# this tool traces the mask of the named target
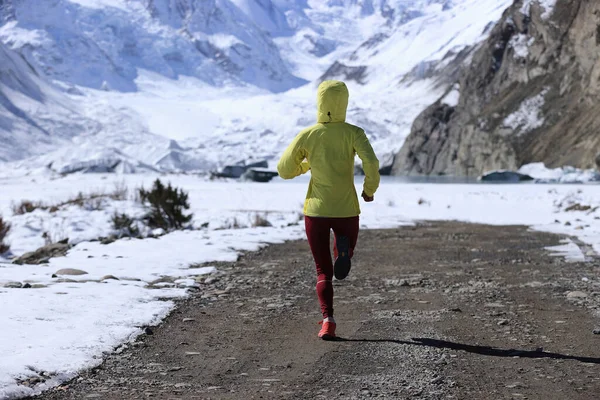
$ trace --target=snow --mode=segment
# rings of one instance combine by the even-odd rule
[[[450,92],[442,98],[441,103],[446,104],[451,107],[455,107],[459,104],[460,94],[460,89],[459,84],[455,84]]]
[[[504,121],[504,126],[508,127],[518,132],[519,135],[525,134],[544,125],[544,120],[541,110],[545,102],[545,96],[548,90],[544,90],[537,95],[522,102],[518,110],[506,117]]]
[[[13,137],[11,129],[0,157],[18,162],[3,169],[20,169],[24,173],[50,165],[54,171],[103,158],[123,160],[141,170],[152,168],[168,171],[210,170],[243,160],[274,160],[299,131],[315,122],[315,86],[335,60],[351,67],[366,66],[364,86],[348,79],[351,95],[349,122],[363,126],[381,160],[390,160],[401,147],[416,117],[449,90],[446,85],[412,72],[445,66],[457,52],[485,38],[484,27],[499,19],[510,0],[411,1],[389,0],[357,2],[295,2],[263,0],[222,0],[209,10],[226,15],[215,25],[202,18],[204,4],[197,3],[198,10],[182,19],[167,1],[155,1],[152,11],[139,1],[109,0],[56,1],[53,7],[28,7],[29,0],[16,3],[17,20],[0,27],[0,40],[23,55],[45,77],[54,81],[64,91],[48,102],[35,105],[27,98],[19,103],[35,123],[50,134],[33,141],[27,133]],[[39,131],[17,118],[11,118],[21,132]],[[50,106],[56,102],[67,106],[64,111]],[[234,65],[248,65],[241,73]],[[275,69],[265,72],[264,64]],[[67,43],[82,43],[73,48]],[[171,140],[180,148],[173,150]],[[302,80],[311,81],[301,88]]]
[[[508,45],[514,49],[514,53],[517,58],[523,58],[523,59],[528,57],[529,51],[528,46],[531,44],[526,34],[519,34],[512,37]]]
[[[531,7],[533,4],[537,4],[542,7],[543,11],[542,16],[543,19],[548,19],[552,14],[557,0],[524,0],[520,11],[525,15],[529,16],[531,11]]]
[[[546,249],[552,253],[556,256],[563,257],[570,262],[586,262],[585,256],[580,248],[573,241],[569,239],[565,239],[562,245],[546,247]]]
[[[523,166],[517,171],[535,178],[539,182],[562,183],[582,183],[600,181],[600,173],[597,171],[592,169],[586,170],[578,169],[573,167],[567,166],[560,168],[553,168],[555,169],[546,168],[543,163],[532,163]]]
[[[287,183],[277,178],[269,184],[229,181],[208,181],[193,175],[167,175],[160,178],[189,191],[196,230],[174,232],[156,239],[123,239],[107,245],[86,241],[98,234],[110,232],[109,220],[112,211],[141,212],[128,200],[107,205],[107,209],[94,211],[67,207],[56,217],[41,213],[29,216],[47,225],[46,219],[62,219],[68,235],[78,232],[74,242],[79,242],[65,257],[52,259],[48,266],[19,266],[0,263],[0,283],[14,281],[45,285],[36,289],[0,289],[2,331],[0,335],[0,397],[29,395],[35,391],[16,384],[15,380],[47,371],[53,378],[35,392],[74,376],[80,370],[101,363],[103,353],[131,340],[141,332],[141,327],[158,323],[174,306],[173,300],[187,295],[186,288],[195,284],[192,277],[209,272],[213,269],[188,269],[193,264],[220,261],[235,261],[240,251],[256,250],[268,243],[304,238],[300,214],[308,180],[306,176]],[[597,219],[600,195],[600,185],[573,185],[403,184],[391,178],[384,178],[375,203],[362,205],[361,226],[365,228],[393,228],[423,220],[456,220],[497,225],[527,224],[534,229],[574,236],[600,253],[600,224]],[[0,213],[17,227],[8,237],[17,254],[35,248],[42,233],[22,216],[11,216],[10,205],[24,198],[35,200],[43,192],[45,202],[64,200],[77,191],[109,190],[122,181],[130,188],[149,184],[159,175],[87,175],[75,174],[60,179],[41,177],[1,178]],[[50,276],[60,268],[84,269],[89,274],[73,277],[73,282],[60,282]],[[582,261],[581,252],[574,243],[568,241],[564,247],[549,249],[572,260]],[[148,283],[165,276],[172,277],[174,282],[161,284],[161,289],[145,289]],[[252,220],[257,214],[274,224],[268,228],[252,228]],[[565,211],[575,204],[590,206],[586,211]],[[114,275],[122,280],[97,281],[106,275]],[[357,191],[361,188],[362,178],[357,178]]]

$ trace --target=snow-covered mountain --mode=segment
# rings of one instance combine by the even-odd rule
[[[383,162],[391,162],[392,155],[400,149],[415,117],[445,91],[453,79],[446,79],[468,58],[474,45],[486,38],[490,23],[499,19],[509,0],[49,0],[0,0],[0,40],[8,49],[4,51],[20,64],[3,65],[5,75],[26,75],[40,95],[12,88],[28,106],[21,105],[22,114],[12,114],[13,125],[0,124],[1,160],[20,160],[16,165],[27,169],[51,165],[54,170],[67,170],[98,161],[125,160],[129,166],[172,170],[209,169],[221,164],[243,160],[276,158],[297,131],[314,122],[314,89],[320,80],[331,78],[347,80],[351,93],[349,121],[364,126]]]

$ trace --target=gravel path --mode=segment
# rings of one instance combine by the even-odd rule
[[[600,335],[592,333],[600,324],[600,263],[594,260],[584,263],[569,263],[559,257],[551,257],[544,247],[560,244],[560,236],[530,231],[524,227],[494,227],[451,222],[427,224],[393,230],[361,232],[358,251],[349,278],[334,283],[336,318],[341,341],[323,342],[316,337],[320,315],[314,288],[315,277],[307,243],[292,242],[245,255],[237,263],[220,265],[221,274],[211,276],[196,295],[182,302],[166,321],[131,345],[108,357],[102,366],[36,398],[45,399],[358,399],[375,397],[396,399],[600,399]]]

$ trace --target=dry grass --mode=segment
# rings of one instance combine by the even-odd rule
[[[258,214],[256,214],[252,222],[252,227],[272,227],[272,225],[265,217],[265,216]]]
[[[11,225],[0,216],[0,254],[6,253],[10,250],[10,246],[6,243],[5,244],[5,239],[10,231],[11,227]]]
[[[12,210],[14,215],[22,215],[33,212],[39,209],[48,211],[54,213],[65,207],[75,205],[91,211],[104,209],[108,198],[117,201],[122,201],[127,200],[129,194],[129,190],[123,181],[115,183],[113,190],[109,192],[97,191],[86,193],[80,192],[76,195],[64,201],[53,204],[44,203],[40,201],[36,202],[28,200],[22,200],[20,203],[12,205]]]

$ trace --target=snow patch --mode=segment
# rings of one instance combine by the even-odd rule
[[[520,58],[524,59],[528,57],[529,53],[529,49],[528,46],[533,43],[533,42],[528,39],[527,35],[523,34],[519,34],[513,36],[510,41],[509,44],[513,49],[516,58]],[[530,39],[534,40],[533,38]]]
[[[541,15],[543,19],[548,19],[553,14],[555,3],[556,5],[556,0],[524,0],[522,6],[520,10],[522,14],[529,16],[531,12],[531,7],[534,3],[538,4],[542,7],[544,11]]]
[[[563,240],[563,244],[561,245],[546,247],[546,250],[550,251],[553,256],[564,257],[567,261],[572,262],[585,262],[586,260],[585,256],[581,249],[570,239],[565,239],[567,240]]]
[[[540,182],[555,183],[583,183],[600,181],[600,173],[597,171],[592,169],[584,170],[569,166],[551,169],[546,167],[543,163],[531,163],[521,167],[517,172],[528,175]]]
[[[460,88],[459,84],[455,84],[452,89],[447,95],[442,98],[441,103],[446,104],[451,107],[455,107],[459,104],[460,94]]]
[[[536,96],[523,101],[517,111],[516,111],[504,119],[504,126],[512,128],[514,130],[519,132],[519,135],[524,134],[540,127],[544,124],[544,119],[541,114],[541,110],[545,102],[546,89]]]

